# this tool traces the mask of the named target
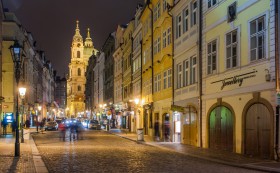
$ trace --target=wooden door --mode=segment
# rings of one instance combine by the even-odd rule
[[[197,111],[192,107],[191,106],[188,110],[188,111],[184,116],[183,133],[183,140],[184,144],[192,145],[197,146]]]
[[[231,112],[228,108],[224,107],[216,107],[211,113],[209,117],[209,148],[220,149],[222,150],[233,151],[233,117]]]
[[[144,110],[144,116],[143,114],[144,122],[143,126],[144,128],[144,134],[147,135],[148,135],[148,114],[146,110]]]
[[[271,153],[270,149],[271,135],[271,117],[269,111],[265,105],[261,104],[253,104],[248,110],[245,121],[246,121],[245,130],[245,154],[248,155],[264,158],[269,158]]]

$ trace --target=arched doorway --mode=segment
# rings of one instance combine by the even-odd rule
[[[233,151],[233,116],[231,111],[226,107],[222,106],[218,106],[211,111],[209,118],[209,148],[217,149],[222,150]]]
[[[162,117],[163,122],[162,125],[163,123],[162,129],[163,127],[163,141],[168,142],[170,142],[170,115],[166,113],[164,114],[163,115],[163,119]]]
[[[182,119],[183,117],[183,143],[186,144],[190,145],[197,146],[197,111],[194,107],[190,106],[189,106],[185,109],[186,111],[186,113],[184,113]]]
[[[265,105],[260,103],[257,103],[250,106],[247,112],[245,120],[245,154],[247,155],[260,157],[265,158],[269,158],[271,154],[270,147],[272,129],[271,124],[271,118],[270,113],[268,109]]]

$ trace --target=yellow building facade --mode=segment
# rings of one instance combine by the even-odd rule
[[[145,127],[144,132],[146,135],[153,136],[153,132],[154,122],[152,114],[152,106],[153,102],[152,93],[152,75],[153,71],[152,66],[152,28],[152,16],[151,18],[152,12],[152,5],[148,4],[146,4],[143,9],[142,16],[141,14],[140,20],[142,24],[142,56],[142,62],[141,66],[142,70],[142,82],[141,86],[142,92],[140,102],[143,106],[140,112],[144,120],[143,121],[145,124]],[[143,127],[144,125],[142,126],[139,127]]]
[[[275,64],[273,34],[275,32],[273,23],[274,19],[271,7],[271,1],[264,1],[228,0],[226,1],[211,1],[203,5],[203,27],[203,62],[203,97],[202,104],[203,118],[202,129],[203,147],[220,149],[252,156],[267,158],[272,158],[274,154],[274,142],[275,130],[274,132],[275,119],[274,115],[275,109],[275,69],[273,64]]]
[[[67,81],[67,106],[69,110],[69,116],[74,117],[80,116],[84,116],[85,106],[84,99],[85,101],[85,88],[86,78],[85,74],[88,63],[89,57],[94,54],[95,56],[98,50],[94,49],[93,43],[91,38],[89,28],[88,30],[86,38],[84,42],[83,39],[80,33],[79,25],[79,21],[77,21],[76,26],[75,34],[73,38],[71,49],[71,61],[69,65],[69,73]]]

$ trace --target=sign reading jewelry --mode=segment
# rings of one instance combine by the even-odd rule
[[[242,86],[244,80],[251,78],[256,77],[257,70],[253,69],[253,71],[246,73],[245,73],[238,75],[234,75],[236,76],[229,77],[219,80],[212,82],[211,83],[211,84],[220,83],[221,83],[221,90],[223,90],[226,86],[235,85]]]

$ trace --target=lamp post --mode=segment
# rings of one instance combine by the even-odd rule
[[[20,88],[19,89],[19,94],[22,101],[22,107],[23,105],[21,120],[21,143],[24,143],[24,134],[23,125],[23,121],[24,107],[24,101],[26,90],[26,88],[22,87]]]
[[[14,43],[14,45],[12,45],[8,48],[10,49],[13,60],[15,72],[16,88],[18,88],[18,85],[20,77],[21,71],[22,55],[23,51],[21,46],[19,44],[17,40],[15,40]],[[16,96],[16,131],[15,149],[15,157],[20,156],[20,151],[19,134],[19,120],[18,103],[18,95],[19,93],[17,91]]]
[[[38,122],[38,116],[42,114],[41,113],[42,106],[38,105],[38,109],[37,120]],[[38,131],[38,125],[37,127],[37,133]]]

